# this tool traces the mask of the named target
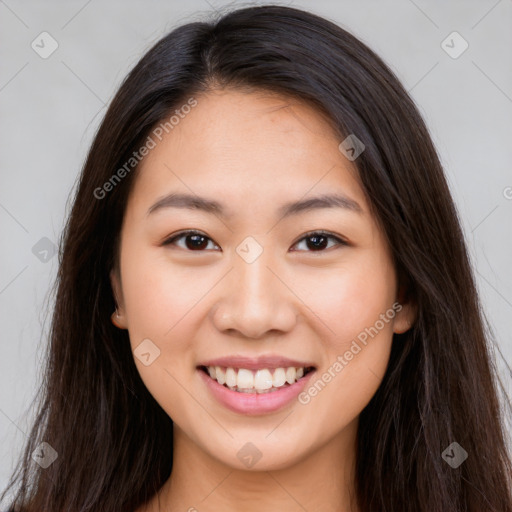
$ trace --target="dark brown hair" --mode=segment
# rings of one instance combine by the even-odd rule
[[[109,315],[116,308],[108,274],[117,262],[119,234],[136,167],[99,200],[96,193],[143,143],[153,128],[194,94],[207,93],[213,87],[233,87],[275,92],[302,99],[328,115],[342,139],[353,133],[367,146],[355,162],[363,188],[388,240],[400,280],[408,285],[408,297],[417,305],[417,318],[410,331],[394,336],[390,361],[383,382],[360,416],[357,453],[357,499],[363,512],[512,512],[511,467],[489,330],[480,306],[460,222],[435,149],[420,114],[402,85],[380,58],[355,37],[330,21],[298,9],[279,6],[260,6],[231,11],[213,22],[193,22],[175,29],[151,48],[124,80],[101,123],[80,176],[73,207],[61,239],[55,302],[38,412],[23,454],[3,496],[18,483],[13,506],[23,512],[131,511],[150,499],[169,477],[172,467],[172,421],[144,386],[134,363],[127,332],[113,327]],[[31,460],[32,451],[44,440],[58,452],[58,458],[45,470]],[[466,461],[454,469],[440,455],[455,440],[470,454]]]

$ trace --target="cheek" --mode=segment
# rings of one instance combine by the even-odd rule
[[[130,330],[146,336],[152,335],[160,339],[171,337],[176,329],[187,323],[187,315],[201,299],[209,280],[213,282],[212,276],[205,275],[201,277],[201,268],[188,268],[173,265],[163,250],[159,248],[143,249],[137,248],[135,244],[127,244],[125,250],[127,255],[123,262],[123,291]]]
[[[323,288],[323,294],[319,291],[309,296],[312,310],[320,312],[322,323],[328,326],[321,338],[325,356],[321,369],[306,389],[302,401],[312,415],[321,419],[317,424],[330,422],[334,430],[356,418],[368,403],[377,390],[384,375],[388,363],[393,337],[393,319],[396,313],[392,306],[395,301],[395,274],[392,265],[382,254],[375,253],[367,258],[361,256],[357,261],[336,273],[331,273],[328,282]]]
[[[327,388],[317,405],[328,403],[338,403],[350,416],[358,414],[374,394],[378,387],[387,367],[393,336],[393,320],[396,313],[392,307],[395,301],[395,274],[393,266],[385,253],[376,250],[358,254],[346,259],[342,268],[330,272],[322,287],[310,288],[308,295],[308,304],[314,312],[318,312],[318,324],[324,334],[320,338],[325,356],[322,362],[322,373],[318,376],[322,382],[316,387],[323,389]]]
[[[183,383],[189,382],[196,358],[193,340],[195,335],[194,313],[201,305],[200,300],[205,291],[197,284],[197,272],[193,275],[187,270],[182,269],[178,271],[161,258],[150,258],[150,250],[144,255],[134,252],[125,261],[123,272],[123,290],[127,317],[129,321],[129,336],[136,366],[142,381],[152,396],[174,421],[182,422],[191,415],[198,415],[202,412],[183,390]],[[146,365],[143,358],[137,355],[149,351],[151,363]],[[141,351],[143,346],[148,348]]]
[[[329,269],[324,278],[319,280],[318,275],[302,281],[303,288],[302,293],[307,299],[307,304],[317,316],[325,334],[322,338],[325,342],[327,350],[342,353],[350,346],[350,342],[366,329],[372,327],[379,318],[383,314],[391,307],[395,299],[395,276],[394,269],[385,255],[377,251],[367,253],[353,253],[343,261],[343,265],[335,269]],[[379,328],[386,334],[392,332],[392,321]]]
[[[161,402],[181,395],[178,382],[183,382],[189,378],[196,359],[193,340],[196,335],[195,314],[201,306],[201,298],[205,292],[205,286],[196,269],[174,268],[160,251],[142,250],[126,245],[127,256],[123,262],[122,272],[123,290],[131,347],[134,352],[134,360],[145,385],[166,410],[171,410]],[[148,367],[137,356],[144,341],[158,355]],[[145,340],[150,340],[155,348]]]

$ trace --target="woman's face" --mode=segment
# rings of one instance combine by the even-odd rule
[[[234,468],[263,470],[284,468],[343,438],[353,440],[358,416],[377,390],[387,367],[393,333],[406,331],[411,321],[411,309],[398,301],[397,279],[386,239],[369,211],[354,165],[338,148],[341,141],[320,113],[296,100],[229,89],[194,97],[198,105],[184,110],[172,129],[167,129],[142,161],[127,206],[121,233],[120,276],[110,274],[119,305],[120,325],[128,329],[136,366],[147,389],[172,419],[180,436],[205,455]]]

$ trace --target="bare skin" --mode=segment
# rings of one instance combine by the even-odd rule
[[[225,89],[196,97],[198,104],[144,158],[127,206],[121,237],[120,275],[112,271],[111,280],[119,305],[119,325],[128,330],[133,351],[146,338],[159,348],[160,354],[148,367],[135,357],[140,376],[152,395],[175,422],[173,473],[156,496],[136,512],[282,511],[360,512],[353,497],[358,417],[378,388],[387,366],[394,333],[406,332],[414,320],[414,306],[403,302],[389,248],[379,225],[370,212],[354,166],[337,148],[341,141],[326,119],[310,106],[288,98]],[[248,415],[232,412],[214,398],[196,367],[203,361],[218,357],[240,355],[253,357],[266,353],[311,362],[315,368],[312,384],[328,372],[332,376],[321,390],[271,413]],[[170,192],[187,193],[220,201],[230,216],[176,207],[159,208],[149,215],[147,210]],[[338,207],[309,209],[282,219],[277,210],[285,203],[333,193],[342,194],[359,204],[361,211]],[[189,228],[206,237],[203,249],[190,248],[186,235],[165,246],[162,242]],[[264,251],[249,264],[235,249],[250,236]],[[262,457],[250,468],[236,454],[249,442],[256,446]],[[355,352],[353,341],[390,311],[378,332]],[[329,237],[323,249],[316,250],[308,233],[324,229],[345,243]],[[349,351],[341,371],[333,370],[333,364]]]

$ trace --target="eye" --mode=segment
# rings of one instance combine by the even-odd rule
[[[308,233],[295,244],[293,245],[297,245],[304,241],[307,249],[311,250],[307,252],[320,252],[335,245],[348,245],[346,242],[337,236],[325,231],[316,231]],[[329,246],[329,240],[333,240],[336,242],[334,244]]]
[[[189,230],[177,234],[164,241],[162,245],[176,245],[186,250],[195,251],[201,251],[208,248],[208,241],[212,242],[214,248],[220,248],[211,239],[199,231]],[[294,246],[306,240],[306,246],[309,252],[319,252],[336,245],[348,245],[344,240],[326,231],[314,231],[308,233],[295,244]],[[329,245],[329,240],[333,240],[336,242],[332,245]],[[184,240],[184,245],[181,245],[176,242]]]
[[[182,248],[186,250],[195,251],[201,251],[207,248],[208,244],[210,240],[217,249],[218,247],[210,238],[200,232],[192,230],[188,230],[177,234],[168,239],[164,241],[162,245],[177,245]],[[182,239],[185,239],[184,246],[180,245],[175,242]]]

